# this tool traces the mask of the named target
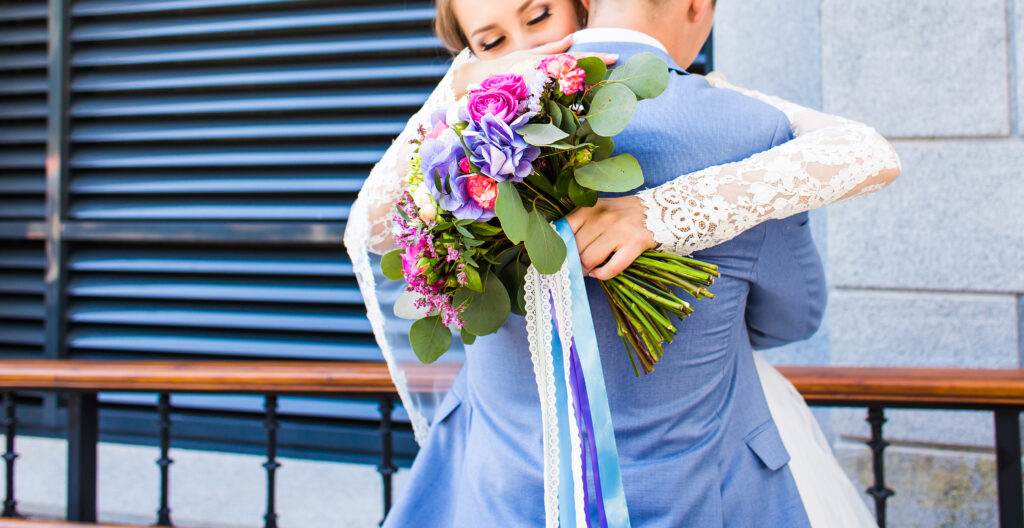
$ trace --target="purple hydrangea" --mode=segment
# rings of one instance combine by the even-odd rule
[[[527,143],[507,123],[492,115],[484,115],[478,125],[468,127],[462,134],[469,148],[471,161],[480,168],[481,172],[499,182],[510,179],[515,182],[521,181],[532,172],[531,164],[540,155],[540,149]]]
[[[431,196],[438,202],[442,209],[449,212],[457,219],[471,219],[477,221],[486,221],[495,217],[493,211],[485,209],[472,200],[467,188],[469,178],[473,174],[465,174],[459,168],[459,161],[465,158],[464,151],[454,131],[446,130],[439,138],[425,140],[420,147],[421,166],[424,176],[424,183]],[[436,171],[443,185],[446,180],[451,188],[439,189],[436,185],[434,175]]]

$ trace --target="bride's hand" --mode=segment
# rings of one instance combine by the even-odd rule
[[[584,274],[600,280],[608,280],[617,275],[626,268],[647,249],[657,248],[657,243],[645,224],[645,208],[640,198],[634,195],[610,198],[600,197],[595,206],[578,208],[565,217],[575,235]]]
[[[477,85],[491,75],[512,72],[521,73],[528,84],[539,63],[546,57],[566,52],[573,42],[571,34],[561,40],[542,45],[534,48],[513,52],[497,59],[470,62],[456,69],[453,74],[452,83],[456,99],[461,98],[468,90],[470,86]],[[611,54],[591,52],[570,52],[573,56],[580,58],[592,56],[602,59],[606,65],[613,65],[618,58],[618,54]]]

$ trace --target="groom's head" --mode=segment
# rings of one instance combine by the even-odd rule
[[[643,32],[659,40],[666,48],[674,60],[682,67],[688,67],[696,58],[701,48],[711,32],[716,0],[580,0],[589,12],[587,25],[592,28],[613,27],[632,29]]]

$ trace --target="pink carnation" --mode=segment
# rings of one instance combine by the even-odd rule
[[[447,124],[443,121],[439,121],[434,124],[430,132],[425,135],[425,139],[437,139],[443,132],[449,128]]]
[[[498,192],[497,187],[497,182],[489,177],[478,175],[473,175],[468,178],[467,185],[467,191],[471,199],[484,209],[489,210],[493,209],[495,204]]]
[[[570,95],[576,93],[583,87],[585,75],[585,71],[577,66],[578,62],[574,56],[567,54],[560,54],[543,59],[537,68],[558,81],[560,91],[565,94]]]

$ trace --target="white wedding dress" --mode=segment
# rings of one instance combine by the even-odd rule
[[[730,85],[719,75],[712,73],[707,80],[716,87],[736,90],[784,111],[791,122],[795,139],[739,162],[706,168],[638,193],[646,209],[645,223],[662,250],[685,255],[720,244],[766,220],[786,217],[824,205],[871,193],[889,184],[900,172],[900,160],[888,142],[871,128],[863,124],[818,112],[783,100]],[[402,181],[413,146],[409,142],[435,111],[453,104],[452,69],[475,58],[466,49],[455,58],[451,69],[371,172],[352,207],[344,239],[367,309],[368,318],[419,442],[425,441],[430,424],[427,411],[445,390],[444,366],[440,364],[436,383],[423,374],[434,367],[419,365],[412,353],[385,324],[383,290],[374,277],[370,254],[382,254],[394,247],[390,238],[394,203],[404,191]],[[753,352],[767,403],[790,457],[790,467],[813,528],[859,528],[877,526],[862,497],[840,466],[810,409],[791,383],[757,353]]]

